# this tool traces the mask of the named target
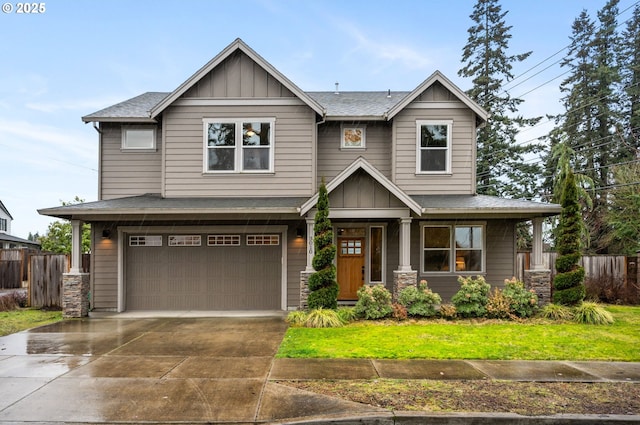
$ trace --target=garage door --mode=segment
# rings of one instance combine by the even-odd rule
[[[282,242],[279,234],[199,234],[179,235],[175,234],[137,235],[127,235],[125,278],[126,310],[281,310]]]

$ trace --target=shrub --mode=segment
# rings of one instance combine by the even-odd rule
[[[448,303],[447,304],[443,304],[441,305],[439,310],[439,314],[442,318],[449,319],[454,319],[457,315],[456,307],[452,304]]]
[[[18,291],[13,292],[13,298],[18,307],[23,308],[27,307],[28,303],[28,296],[27,291],[20,290]]]
[[[522,282],[513,277],[512,279],[505,279],[505,287],[503,291],[504,296],[509,300],[510,308],[511,313],[519,317],[524,318],[532,316],[538,308],[538,298],[536,293],[532,290],[527,290]]]
[[[465,278],[459,276],[458,281],[461,285],[460,290],[452,297],[452,301],[456,308],[457,314],[463,317],[480,317],[485,316],[490,286],[481,275],[474,278],[470,276]]]
[[[355,308],[356,313],[361,317],[368,319],[379,319],[387,317],[392,314],[393,310],[392,303],[392,298],[390,292],[381,284],[379,284],[374,286],[364,285],[357,291],[358,299]]]
[[[499,319],[506,319],[512,317],[511,302],[509,298],[498,288],[494,288],[493,292],[491,292],[487,302],[486,309],[488,317]]]
[[[553,302],[556,303],[566,305],[568,306],[575,305],[583,300],[586,294],[586,290],[584,285],[574,287],[570,288],[560,291],[554,291],[553,296]]]
[[[392,305],[393,309],[393,313],[392,314],[393,318],[399,321],[407,320],[408,316],[407,309],[401,304],[397,303],[393,303]]]
[[[614,320],[613,316],[601,306],[599,304],[592,302],[583,302],[582,304],[574,308],[573,318],[577,323],[598,325],[605,324],[612,324]]]
[[[307,313],[303,310],[293,311],[289,312],[285,320],[289,325],[296,327],[301,327],[305,325],[307,318]]]
[[[551,303],[544,306],[541,312],[542,317],[550,320],[561,321],[566,321],[573,320],[573,312],[570,308],[560,304],[555,304]]]
[[[352,307],[339,307],[337,310],[337,314],[344,324],[346,324],[350,322],[356,320],[357,316],[355,309]]]
[[[416,286],[408,286],[401,291],[399,295],[399,303],[405,307],[409,315],[413,316],[432,317],[436,315],[436,305],[440,304],[442,300],[439,294],[433,292],[427,285],[427,281],[423,280]]]
[[[315,328],[321,328],[342,327],[344,324],[336,311],[331,309],[318,308],[309,311],[307,315],[307,319],[305,323],[306,327]]]
[[[0,311],[8,311],[15,310],[18,306],[18,305],[12,294],[7,294],[3,295],[0,295]]]

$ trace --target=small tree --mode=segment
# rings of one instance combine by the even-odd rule
[[[562,208],[558,230],[557,249],[558,255],[555,265],[557,272],[553,282],[554,288],[553,299],[555,303],[566,305],[576,305],[581,303],[585,296],[584,278],[585,274],[584,268],[578,265],[581,255],[581,241],[582,219],[580,205],[578,201],[578,190],[573,171],[568,171],[562,193],[561,204]]]
[[[320,187],[314,228],[314,243],[315,253],[312,262],[313,267],[316,271],[309,277],[309,290],[308,305],[310,309],[322,308],[337,309],[337,297],[339,288],[336,279],[336,268],[334,264],[334,260],[336,253],[336,247],[333,243],[333,232],[331,223],[329,219],[329,199],[327,190],[323,181]]]
[[[41,250],[58,254],[70,254],[72,247],[72,224],[67,220],[58,220],[49,224],[47,231],[43,236],[38,236],[37,240],[41,245]],[[82,253],[89,253],[91,250],[91,228],[89,224],[84,223],[82,229]],[[61,200],[62,206],[72,205],[85,202],[84,200],[76,196],[73,201],[67,202]]]

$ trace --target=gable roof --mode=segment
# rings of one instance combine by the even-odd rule
[[[12,221],[13,219],[13,218],[6,207],[5,206],[0,199],[0,210],[4,212]]]
[[[448,79],[439,71],[436,71],[409,94],[387,111],[385,118],[389,120],[391,119],[412,102],[429,87],[437,81],[450,91],[479,116],[485,122],[489,117],[489,113],[482,108],[459,88]]]
[[[391,193],[395,196],[416,214],[420,215],[422,211],[422,207],[372,165],[362,157],[359,157],[326,185],[327,192],[330,193],[339,186],[346,181],[346,179],[352,175],[357,171],[361,169],[366,172]],[[317,191],[315,194],[300,207],[300,216],[304,215],[312,209],[317,204],[319,195]]]
[[[280,83],[293,93],[318,114],[324,116],[325,112],[324,108],[312,98],[298,87],[247,45],[240,38],[239,37],[182,84],[151,109],[151,118],[155,118],[165,109],[232,54],[239,50],[248,56],[270,74]]]

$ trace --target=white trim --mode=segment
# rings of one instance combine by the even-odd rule
[[[388,209],[379,208],[375,209],[371,208],[330,208],[329,214],[329,218],[334,219],[396,219],[402,217],[408,217],[411,211],[407,208],[386,208]],[[308,216],[313,217],[318,210],[314,208],[308,212]]]
[[[365,171],[379,183],[395,196],[417,215],[421,215],[422,211],[422,207],[391,181],[372,165],[362,157],[359,157],[326,185],[327,192],[330,193],[354,173],[361,169]],[[300,207],[300,216],[307,214],[317,203],[319,194],[316,192],[313,196]],[[357,211],[369,211],[365,209],[360,209]],[[330,214],[336,210],[332,208]]]
[[[208,118],[202,118],[203,124],[203,175],[233,174],[274,174],[275,150],[275,129],[276,117],[244,117]],[[269,123],[269,146],[243,146],[243,123]],[[224,124],[234,124],[234,146],[208,147],[208,135],[209,125],[217,123]],[[231,170],[209,170],[209,149],[234,149],[234,168]],[[245,150],[258,149],[269,149],[269,169],[244,169],[244,160]]]
[[[422,276],[433,276],[454,275],[458,274],[465,275],[473,275],[475,274],[482,275],[486,273],[486,263],[487,251],[486,247],[487,237],[487,223],[484,221],[465,221],[457,222],[448,221],[436,222],[420,221],[420,241],[419,245],[420,253],[420,269],[419,274]],[[481,270],[456,271],[456,256],[455,231],[456,227],[482,227],[482,247]],[[424,231],[425,227],[444,227],[449,229],[450,233],[450,245],[448,249],[450,253],[449,264],[449,271],[424,271]]]
[[[121,131],[121,152],[155,152],[157,149],[157,128],[153,126],[127,125],[123,125]],[[130,132],[147,133],[151,132],[151,146],[131,147],[127,146],[127,137]]]
[[[172,105],[179,106],[302,106],[306,103],[298,98],[185,98],[176,100]]]
[[[416,175],[451,175],[452,164],[453,134],[453,119],[431,120],[424,120],[420,119],[416,121]],[[446,149],[440,148],[424,148],[421,146],[422,126],[442,126],[446,124],[447,130],[447,145]],[[426,171],[422,170],[422,156],[421,154],[424,149],[429,150],[445,150],[445,170]]]
[[[211,233],[272,233],[281,234],[284,241],[288,241],[288,226],[284,225],[255,225],[241,226],[228,225],[224,226],[118,226],[118,255],[117,266],[118,272],[117,293],[117,312],[124,312],[126,309],[126,289],[124,283],[125,279],[124,272],[124,260],[125,240],[124,235],[131,233],[171,233],[175,234],[190,233],[200,233],[204,234]],[[287,253],[288,243],[280,243],[282,256],[281,257],[281,310],[287,311],[287,274],[288,264]]]
[[[341,124],[340,139],[340,150],[350,151],[359,150],[366,151],[366,124],[355,124],[351,125],[343,123]],[[361,146],[351,146],[345,145],[345,131],[349,130],[361,131]]]
[[[367,264],[368,266],[366,270],[367,274],[366,278],[369,284],[376,284],[380,283],[384,284],[386,281],[387,257],[387,223],[368,223],[367,230]],[[381,281],[372,281],[371,274],[371,249],[372,245],[371,238],[371,229],[376,228],[382,229],[382,256]]]

